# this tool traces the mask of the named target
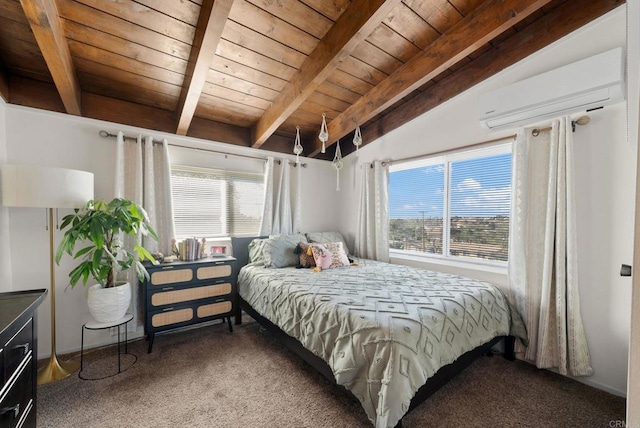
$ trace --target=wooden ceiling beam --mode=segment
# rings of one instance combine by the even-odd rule
[[[198,138],[212,141],[216,141],[240,146],[249,147],[251,143],[251,129],[247,128],[206,119],[198,117],[194,117],[192,124],[187,135],[190,137]]]
[[[65,108],[59,94],[54,84],[19,76],[13,74],[9,76],[9,82],[10,92],[9,103],[56,112],[65,113]]]
[[[575,0],[571,2],[566,2],[512,36],[506,39],[473,61],[419,94],[407,102],[385,114],[381,118],[362,128],[363,144],[372,142],[406,123],[423,114],[539,50],[625,3],[625,0],[607,0],[595,2],[591,0]],[[354,150],[348,146],[342,150],[344,156]]]
[[[425,49],[395,71],[328,124],[328,129],[330,138],[329,145],[334,144],[336,140],[345,136],[355,128],[355,123],[363,123],[385,110],[407,95],[481,47],[512,26],[516,24],[552,0],[487,0]],[[314,149],[308,156],[312,157],[320,153],[320,143],[314,142]]]
[[[259,148],[277,129],[329,76],[351,53],[380,23],[401,0],[354,0],[343,13],[303,63],[269,108],[264,113],[258,121],[253,130],[253,148]]]
[[[82,112],[81,105],[81,90],[70,53],[55,0],[20,0],[23,9],[54,82],[67,113],[80,116]]]
[[[175,119],[171,111],[166,110],[85,92],[82,97],[85,107],[85,116],[107,121],[129,125],[147,129],[156,130],[168,133],[173,133],[175,126]],[[194,117],[187,136],[218,142],[249,147],[251,142],[250,137],[250,129],[206,119]]]
[[[110,97],[87,92],[83,92],[83,111],[85,117],[169,133],[173,132],[175,128],[175,117],[171,111],[126,101]],[[11,88],[10,103],[52,111],[64,112],[64,107],[55,86],[52,84],[11,75],[9,83]],[[194,117],[188,136],[202,139],[247,147],[251,145],[251,129],[196,117]],[[283,152],[290,153],[289,146]]]
[[[186,135],[192,122],[200,97],[204,87],[207,75],[212,64],[221,35],[233,4],[233,0],[204,0],[202,4],[183,84],[177,108],[177,127],[176,134],[181,135]]]

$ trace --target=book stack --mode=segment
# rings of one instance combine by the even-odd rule
[[[193,261],[202,258],[203,242],[195,238],[188,238],[183,240],[178,243],[179,258],[183,261]]]

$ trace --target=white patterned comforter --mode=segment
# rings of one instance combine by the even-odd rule
[[[240,272],[238,282],[240,295],[260,314],[300,341],[305,347],[327,362],[333,371],[337,383],[344,386],[358,398],[372,423],[378,428],[394,427],[408,410],[410,402],[416,391],[440,368],[454,361],[461,355],[499,336],[514,333],[524,338],[523,332],[511,332],[511,312],[505,297],[494,285],[454,275],[363,259],[355,259],[360,265],[313,272],[309,269],[284,268],[271,269],[258,265],[246,265]]]

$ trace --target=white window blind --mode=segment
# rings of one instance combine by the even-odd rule
[[[196,237],[245,236],[258,234],[262,215],[264,186],[262,174],[250,173],[176,165],[172,165],[171,178],[174,219],[177,238]]]
[[[441,163],[403,170],[391,173],[389,177],[390,248],[426,253],[442,254],[443,242],[444,209],[445,205],[444,192],[445,165]]]
[[[445,257],[506,262],[508,258],[509,219],[511,187],[511,144],[403,163],[391,166],[389,180],[390,249]]]
[[[507,262],[508,250],[510,199],[511,191],[511,153],[450,162],[450,186],[449,255],[469,257]]]

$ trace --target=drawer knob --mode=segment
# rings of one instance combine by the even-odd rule
[[[30,343],[28,342],[23,344],[15,346],[14,349],[17,350],[21,348],[22,348],[22,355],[25,356],[28,354],[30,347]]]
[[[0,408],[0,416],[8,414],[10,414],[12,419],[17,419],[20,413],[20,405],[19,403],[11,407],[4,408]]]

